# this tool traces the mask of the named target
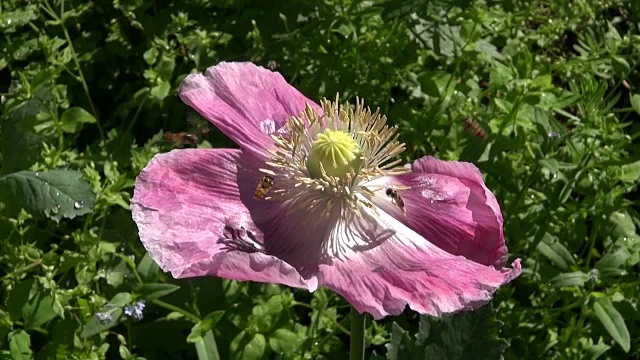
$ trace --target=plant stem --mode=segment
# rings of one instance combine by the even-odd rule
[[[351,322],[350,351],[350,360],[364,360],[365,336],[365,326],[366,318],[364,314],[359,314],[355,308],[351,307],[350,318]]]

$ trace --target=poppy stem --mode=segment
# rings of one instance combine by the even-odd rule
[[[365,336],[365,325],[366,319],[365,314],[359,314],[355,308],[351,307],[350,316],[351,327],[350,336],[350,360],[364,360]]]

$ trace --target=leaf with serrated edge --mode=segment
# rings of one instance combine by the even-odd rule
[[[45,216],[59,222],[63,217],[70,218],[86,214],[92,211],[95,201],[95,197],[88,182],[83,178],[81,173],[73,170],[52,170],[44,172],[22,171],[6,175],[0,178],[0,199],[26,210],[35,217]]]

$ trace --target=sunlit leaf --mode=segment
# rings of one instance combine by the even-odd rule
[[[89,123],[96,123],[96,118],[84,109],[79,107],[73,107],[68,109],[64,112],[60,118],[61,125],[63,131],[70,133],[75,133],[81,130],[84,124]]]
[[[31,342],[29,334],[25,330],[19,329],[14,331],[9,334],[9,347],[11,358],[14,360],[26,360],[33,359],[33,353],[31,349]]]
[[[93,208],[95,197],[88,182],[84,180],[81,173],[71,170],[51,170],[44,172],[22,171],[0,177],[0,199],[20,208],[24,208],[35,217],[48,217],[59,222],[63,217],[71,218],[89,213]]]
[[[231,357],[232,359],[243,360],[255,360],[262,359],[267,349],[265,336],[261,334],[252,334],[242,331],[232,341],[230,345]]]

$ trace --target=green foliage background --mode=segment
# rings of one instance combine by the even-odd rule
[[[194,114],[177,99],[176,90],[186,75],[223,61],[247,60],[275,68],[311,99],[360,97],[389,117],[409,149],[405,161],[432,153],[443,159],[475,162],[502,205],[511,259],[523,258],[523,276],[499,291],[490,307],[437,320],[406,311],[402,316],[368,323],[366,356],[375,359],[499,359],[541,358],[556,359],[636,358],[640,356],[638,196],[640,161],[638,142],[640,101],[636,86],[640,85],[640,2],[605,0],[464,1],[460,0],[359,1],[340,0],[284,1],[211,0],[157,1],[129,0],[118,1],[6,0],[0,4],[0,276],[0,357],[13,359],[188,358],[213,359],[343,359],[348,352],[349,304],[326,290],[309,293],[278,286],[207,278],[176,281],[159,270],[140,245],[129,207],[134,178],[156,153],[170,150],[160,130],[183,131]],[[470,115],[489,133],[487,142],[464,132],[461,121]],[[234,147],[215,129],[200,146]],[[126,315],[124,307],[145,300],[144,316],[140,321]],[[113,321],[101,322],[95,313],[111,315]]]

